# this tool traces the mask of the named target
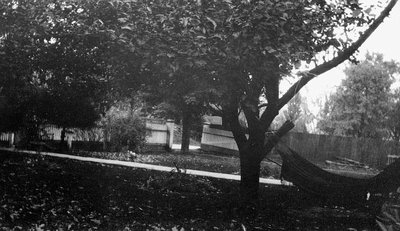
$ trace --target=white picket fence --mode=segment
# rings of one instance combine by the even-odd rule
[[[173,120],[169,120],[153,119],[148,119],[147,117],[146,122],[146,132],[147,130],[146,143],[148,145],[166,147],[170,149],[172,149],[175,125]]]
[[[143,118],[146,122],[146,144],[150,146],[155,146],[166,147],[172,149],[174,133],[174,129],[175,125],[173,120],[168,120],[149,118]],[[100,142],[104,141],[104,134],[103,130],[99,128],[89,130],[71,129],[66,134],[66,139],[68,143],[72,143],[72,141],[96,141]],[[42,138],[49,140],[61,140],[61,131],[62,129],[55,126],[49,125],[44,128],[45,131]],[[14,145],[18,141],[14,133],[0,133],[0,141],[8,142],[10,146]]]
[[[237,145],[235,141],[234,140],[233,135],[231,131],[223,130],[210,127],[210,123],[205,123],[203,126],[202,136],[201,141],[201,149],[206,151],[221,152],[219,153],[231,154],[235,155],[239,153]]]
[[[0,141],[4,142],[8,142],[8,145],[11,146],[13,145],[14,141],[14,133],[0,133]]]

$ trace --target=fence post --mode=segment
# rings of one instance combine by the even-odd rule
[[[73,138],[71,134],[70,133],[67,137],[67,146],[69,151],[72,150],[72,142]]]
[[[14,133],[9,133],[8,136],[9,145],[10,147],[14,147]]]
[[[173,141],[174,135],[174,120],[170,119],[167,119],[166,123],[167,129],[167,136],[166,145],[168,149],[168,150],[172,150]]]
[[[205,144],[209,143],[208,142],[208,141],[205,134],[205,130],[207,130],[210,126],[211,123],[207,121],[205,122],[203,122],[203,126],[201,140],[200,145]]]

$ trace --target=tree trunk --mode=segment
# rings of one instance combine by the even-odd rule
[[[241,178],[240,191],[242,196],[245,201],[254,201],[258,199],[259,180],[260,174],[260,164],[258,152],[261,152],[253,146],[249,145],[244,148],[244,149],[240,151],[240,162]]]
[[[275,133],[273,136],[265,137],[265,134],[260,133],[255,135],[253,139],[249,139],[246,143],[240,150],[240,161],[241,177],[240,192],[242,200],[242,203],[244,203],[244,207],[247,208],[248,212],[252,212],[252,210],[257,209],[259,192],[259,188],[260,166],[261,162],[264,158],[274,147],[278,143],[279,139],[292,129],[294,125],[291,121],[286,121]]]
[[[61,131],[60,142],[60,148],[59,146],[60,151],[67,151],[68,149],[68,148],[67,144],[65,140],[66,134],[66,128],[63,127]]]
[[[62,144],[65,140],[66,134],[66,129],[64,128],[62,128],[61,133],[61,135],[60,138]]]
[[[186,153],[189,151],[190,139],[190,133],[193,120],[192,121],[192,116],[190,112],[191,111],[184,111],[183,115],[182,124],[182,138],[181,151],[182,153]]]

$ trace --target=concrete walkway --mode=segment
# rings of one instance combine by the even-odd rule
[[[124,161],[103,159],[97,158],[76,156],[72,155],[56,153],[44,152],[21,150],[13,148],[1,148],[0,146],[0,150],[8,151],[18,153],[23,153],[41,155],[56,157],[60,158],[77,160],[82,161],[113,165],[130,167],[137,168],[159,171],[170,172],[178,170],[174,167],[171,167],[155,165],[140,163]],[[204,171],[188,169],[182,169],[182,172],[187,174],[199,176],[209,177],[223,179],[240,181],[240,176],[238,175]],[[274,179],[260,178],[260,183],[264,184],[279,185],[291,185],[287,182],[285,183],[280,180]]]

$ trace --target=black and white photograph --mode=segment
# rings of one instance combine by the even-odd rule
[[[305,231],[400,231],[400,6],[397,0],[0,0],[0,231],[266,231],[270,230]]]

